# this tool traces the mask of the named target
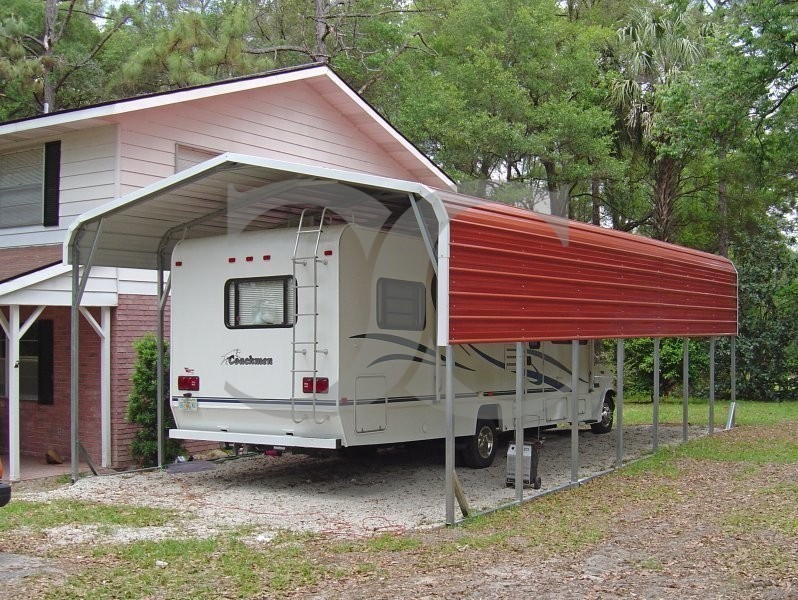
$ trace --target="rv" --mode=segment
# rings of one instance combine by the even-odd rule
[[[444,438],[444,358],[435,344],[436,280],[428,249],[421,237],[377,229],[303,213],[298,226],[181,241],[173,250],[171,268],[171,406],[176,422],[171,438],[214,441],[282,449],[349,449]],[[520,362],[514,344],[462,344],[454,350],[454,434],[464,464],[481,469],[493,463],[499,433],[514,429],[515,373],[519,364],[525,369],[524,428],[543,428],[571,422],[571,342],[527,342]],[[614,410],[612,377],[597,365],[592,341],[580,343],[578,420],[601,434],[611,430]]]

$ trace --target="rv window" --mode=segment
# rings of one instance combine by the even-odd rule
[[[289,327],[294,324],[296,311],[295,288],[292,277],[272,277],[229,280],[225,286],[225,325],[229,328],[252,328]]]
[[[421,331],[425,328],[425,305],[426,291],[423,283],[417,282],[380,278],[377,284],[377,318],[378,326],[382,329]]]

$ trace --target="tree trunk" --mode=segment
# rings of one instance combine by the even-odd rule
[[[568,218],[569,198],[568,190],[557,183],[556,166],[553,161],[544,159],[542,162],[546,171],[547,181],[547,188],[549,196],[551,215]]]
[[[56,89],[55,83],[53,80],[54,52],[54,48],[58,40],[56,30],[59,4],[58,0],[46,0],[44,8],[44,30],[42,40],[43,53],[41,63],[44,69],[43,84],[42,112],[47,113],[57,109],[55,105],[56,99],[55,95]]]
[[[718,221],[718,251],[721,256],[728,257],[729,242],[728,203],[728,196],[727,181],[725,171],[726,150],[724,146],[720,145],[718,149]]]
[[[600,192],[600,181],[598,177],[593,177],[591,181],[592,214],[592,218],[591,221],[593,225],[600,226],[601,216],[600,209],[601,205]]]
[[[327,51],[326,45],[327,27],[325,21],[328,16],[328,9],[326,0],[315,0],[315,29],[313,59],[315,61],[325,63],[329,63],[329,57]]]
[[[653,202],[652,221],[654,238],[663,241],[672,241],[674,233],[675,207],[678,190],[681,165],[678,160],[670,157],[663,157],[657,161],[655,169],[655,178],[653,194]]]

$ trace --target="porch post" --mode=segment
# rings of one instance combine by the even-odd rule
[[[578,474],[579,470],[579,434],[578,430],[579,422],[578,406],[579,390],[579,340],[572,340],[572,356],[571,367],[572,371],[571,384],[572,391],[571,400],[571,485],[578,484],[579,478]]]
[[[19,313],[19,305],[10,305],[9,310],[9,332],[8,369],[9,429],[9,480],[15,482],[20,480],[20,434],[19,365],[20,318]]]
[[[616,467],[620,469],[623,465],[623,457],[624,453],[623,442],[623,410],[624,388],[624,339],[620,338],[617,342],[617,384],[616,407],[616,420],[617,424],[616,433]]]
[[[453,404],[454,400],[453,381],[453,349],[451,344],[446,344],[445,373],[446,392],[445,397],[445,479],[446,495],[445,516],[447,525],[454,525],[454,465],[455,461],[454,450],[454,428],[453,424],[454,418]]]
[[[682,424],[683,442],[688,442],[688,408],[689,386],[689,338],[685,337],[684,339],[683,356],[683,397]]]
[[[660,383],[660,338],[654,338],[653,365],[654,372],[653,391],[653,415],[652,419],[653,423],[652,442],[652,446],[653,452],[657,452],[658,448],[659,422]]]

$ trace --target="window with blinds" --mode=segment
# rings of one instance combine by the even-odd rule
[[[255,328],[290,327],[294,325],[296,317],[296,307],[295,288],[293,277],[253,278],[229,280],[225,285],[225,325],[229,328]]]
[[[11,227],[42,224],[42,194],[44,179],[44,156],[42,147],[15,153],[0,155],[0,227]]]
[[[377,283],[377,318],[378,326],[382,329],[421,331],[425,328],[425,303],[426,293],[424,284],[419,282],[380,278]]]
[[[36,225],[57,226],[59,221],[60,164],[61,148],[60,141],[54,141],[39,147],[0,155],[0,228],[6,228]]]

